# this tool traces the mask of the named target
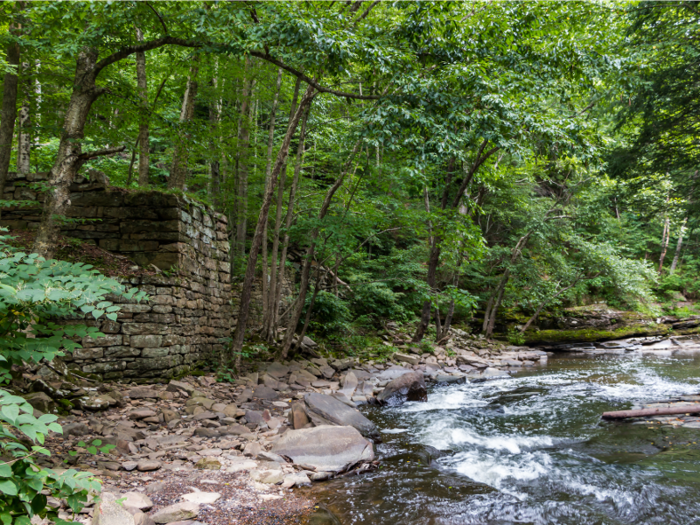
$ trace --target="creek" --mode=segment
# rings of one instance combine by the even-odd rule
[[[319,510],[310,520],[310,525],[442,524],[683,524],[700,523],[700,428],[675,427],[652,422],[610,422],[599,419],[604,411],[626,409],[642,402],[700,393],[700,353],[680,356],[555,354],[545,367],[514,373],[512,378],[479,383],[439,385],[430,389],[428,403],[410,403],[394,408],[363,407],[363,412],[381,428],[384,442],[376,447],[382,467],[372,473],[320,483],[306,490],[305,494],[319,502]]]

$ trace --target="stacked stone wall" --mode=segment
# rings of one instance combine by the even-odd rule
[[[149,301],[122,303],[117,321],[101,321],[98,326],[105,336],[96,339],[84,338],[82,348],[66,358],[70,364],[86,373],[99,375],[106,379],[171,377],[185,371],[222,348],[222,339],[230,336],[232,319],[230,262],[226,217],[185,196],[152,191],[134,192],[110,187],[103,175],[93,172],[89,178],[80,178],[71,188],[69,216],[77,220],[62,226],[62,234],[98,245],[108,251],[126,256],[141,266],[158,270],[158,274],[122,278],[124,284],[149,294]],[[28,183],[45,181],[46,174],[31,174],[23,178],[11,173],[4,197],[8,200],[43,200],[42,193],[31,188]],[[0,224],[13,230],[37,228],[41,218],[37,207],[17,207],[4,210]]]

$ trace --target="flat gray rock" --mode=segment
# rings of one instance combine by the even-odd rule
[[[252,389],[252,397],[261,399],[266,400],[274,400],[278,398],[278,394],[273,389],[268,387],[264,385],[258,385]]]
[[[287,375],[290,371],[289,367],[276,362],[273,362],[267,369],[267,374],[277,379],[279,379]]]
[[[179,503],[162,508],[152,515],[153,521],[158,524],[166,524],[179,521],[186,520],[197,517],[199,510],[199,504],[185,501],[186,502]]]
[[[389,380],[390,381],[405,374],[413,372],[413,370],[398,366],[391,366],[376,376],[381,381]]]
[[[369,462],[375,459],[372,443],[361,435],[355,428],[347,426],[321,426],[312,428],[286,431],[272,447],[271,452],[291,458],[295,463],[313,466],[320,472],[341,472],[360,462]]]
[[[307,414],[312,421],[317,426],[327,424],[341,426],[351,426],[358,430],[363,436],[374,439],[379,439],[379,434],[375,425],[356,409],[352,408],[334,397],[322,394],[310,393],[304,396],[305,407]]]

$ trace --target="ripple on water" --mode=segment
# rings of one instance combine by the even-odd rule
[[[492,524],[528,523],[537,524],[700,524],[700,440],[694,431],[605,422],[599,419],[603,411],[627,408],[642,401],[700,393],[700,358],[655,358],[630,354],[624,356],[585,358],[552,358],[545,369],[519,372],[513,379],[484,383],[432,387],[428,403],[412,403],[388,409],[366,408],[368,416],[384,429],[386,443],[378,448],[384,469],[351,481],[339,480],[311,489],[333,507],[343,525],[361,525],[378,523],[415,525]],[[436,461],[421,462],[416,452],[421,445],[448,452]]]

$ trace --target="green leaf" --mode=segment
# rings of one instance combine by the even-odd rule
[[[0,483],[0,493],[5,494],[11,496],[18,496],[18,488],[15,482],[11,480],[2,480]]]
[[[12,476],[13,475],[12,470],[10,465],[6,463],[1,463],[0,466],[0,478],[7,478]]]

